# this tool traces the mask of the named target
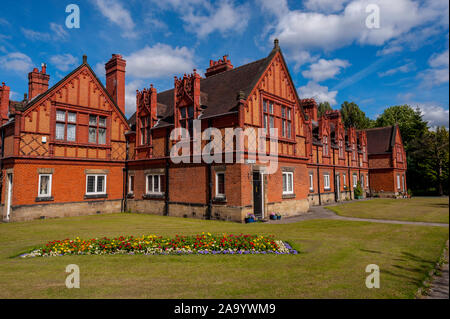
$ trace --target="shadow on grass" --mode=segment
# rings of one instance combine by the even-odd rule
[[[365,252],[371,253],[382,254],[382,252],[373,250],[364,249],[360,249],[360,251]]]
[[[419,287],[422,283],[422,281],[416,278],[411,277],[403,274],[401,273],[395,273],[391,271],[387,270],[382,270],[380,275],[387,274],[391,275],[395,277],[403,278],[409,281],[415,285],[419,285]]]
[[[420,262],[428,264],[432,266],[434,266],[434,265],[436,261],[428,260],[421,258],[413,254],[406,252],[402,252],[402,254],[404,257],[409,259],[413,261]]]

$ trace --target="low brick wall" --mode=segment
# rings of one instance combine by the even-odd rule
[[[101,213],[118,213],[121,209],[121,200],[95,200],[97,201],[75,202],[31,205],[11,206],[10,222],[26,221],[43,218],[55,218],[76,216],[91,215]]]

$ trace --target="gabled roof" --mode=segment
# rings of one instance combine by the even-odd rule
[[[31,100],[19,102],[15,102],[15,108],[20,111],[24,112],[29,109],[38,102],[40,101],[68,79],[77,72],[85,66],[86,66],[95,78],[100,85],[103,91],[112,103],[116,109],[126,122],[126,118],[124,114],[118,106],[115,101],[110,95],[100,80],[87,62],[83,61],[83,63],[59,81],[46,91],[36,96]]]
[[[236,111],[238,91],[242,91],[247,98],[269,65],[276,53],[280,51],[279,47],[275,47],[267,57],[241,66],[233,69],[216,74],[200,80],[201,100],[201,104],[207,106],[203,113],[202,118],[217,116],[229,112]],[[165,106],[164,111],[158,104],[158,114],[161,118],[160,124],[155,127],[161,127],[173,123],[174,96],[173,89],[157,93],[157,103]],[[130,126],[135,124],[136,117],[135,113],[127,120]]]
[[[392,152],[392,148],[395,144],[395,138],[397,130],[397,126],[390,126],[388,127],[374,128],[365,130],[367,135],[368,153],[371,154],[379,154]]]

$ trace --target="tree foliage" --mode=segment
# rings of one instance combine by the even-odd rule
[[[410,105],[401,105],[388,107],[375,121],[375,127],[381,127],[394,125],[398,124],[407,156],[407,182],[413,193],[420,194],[448,194],[449,185],[448,180],[449,136],[448,130],[443,127],[438,128],[434,131],[430,130],[426,121],[423,120],[421,112],[418,108],[414,110]]]
[[[320,117],[327,111],[331,111],[332,109],[329,103],[330,102],[320,102],[318,106],[318,117]]]
[[[343,123],[346,128],[353,127],[357,129],[365,129],[373,127],[373,121],[367,117],[363,111],[359,107],[355,102],[349,102],[345,101],[341,106],[340,110]]]

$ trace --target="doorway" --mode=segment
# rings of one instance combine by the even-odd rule
[[[264,218],[264,211],[263,200],[264,196],[263,191],[264,193],[263,186],[263,176],[259,171],[257,172],[253,172],[253,202],[254,214],[257,219],[261,219]]]

